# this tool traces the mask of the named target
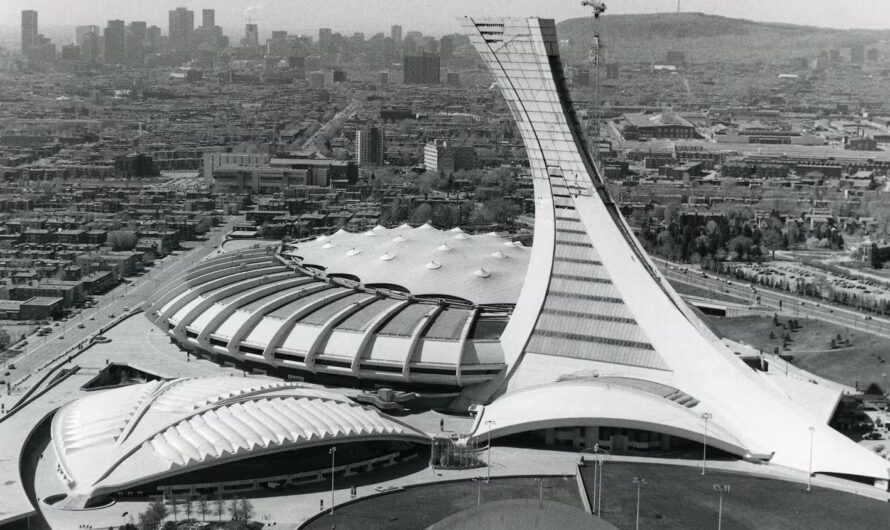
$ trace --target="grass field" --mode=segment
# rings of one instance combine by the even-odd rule
[[[771,317],[714,318],[708,317],[724,337],[745,343],[768,352],[773,352],[776,347],[784,354],[793,355],[792,363],[816,374],[834,381],[861,388],[871,383],[881,383],[882,376],[890,367],[886,363],[890,358],[890,350],[887,339],[817,320],[797,319],[802,327],[795,332],[775,326]],[[851,346],[831,350],[831,339],[839,334],[850,341]],[[782,349],[782,335],[787,332],[792,339],[787,350]],[[787,324],[789,318],[779,317],[781,324]],[[770,331],[777,337],[770,339]]]
[[[481,495],[481,503],[512,499],[537,499],[542,492],[544,499],[562,503],[578,508],[583,508],[575,478],[544,478],[543,491],[539,479],[524,478],[493,479],[490,483],[467,481],[437,484],[407,489],[400,492],[375,497],[337,508],[333,516],[326,515],[317,519],[304,528],[310,529],[367,530],[413,530],[425,528],[449,516],[477,505],[477,495]]]
[[[677,529],[717,528],[718,495],[713,488],[713,484],[728,485],[732,488],[724,497],[722,528],[726,530],[741,529],[856,529],[887,528],[890,520],[890,507],[887,503],[821,488],[806,492],[806,485],[737,474],[711,471],[701,477],[700,469],[678,466],[626,463],[605,463],[603,476],[602,515],[607,521],[622,529],[633,529],[635,520],[636,488],[633,483],[634,477],[644,478],[648,483],[641,489],[640,528]],[[585,467],[583,473],[589,491],[593,482],[593,467]]]

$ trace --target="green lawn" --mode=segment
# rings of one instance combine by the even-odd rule
[[[777,346],[783,354],[793,355],[792,363],[816,374],[834,381],[861,388],[871,383],[881,383],[881,374],[887,372],[890,367],[885,362],[890,359],[890,348],[886,339],[873,335],[817,320],[797,319],[802,327],[795,332],[774,325],[772,317],[753,317],[727,318],[708,317],[709,322],[714,324],[721,336],[745,343],[768,352],[773,352]],[[850,340],[851,346],[830,350],[831,339],[839,335]],[[788,332],[792,339],[787,350],[782,349],[782,335]],[[787,324],[789,317],[779,316],[780,323]],[[769,338],[770,331],[775,335],[774,339]]]
[[[710,471],[702,477],[699,469],[681,466],[623,463],[606,463],[603,476],[602,515],[607,521],[622,529],[633,529],[635,520],[636,488],[633,483],[633,477],[644,478],[648,483],[641,489],[640,528],[677,529],[717,528],[718,495],[713,489],[713,484],[730,485],[730,492],[724,496],[723,529],[866,529],[889,528],[890,508],[888,503],[820,488],[807,493],[805,485],[742,475]],[[593,485],[593,467],[585,467],[583,474],[589,491]]]
[[[539,479],[529,478],[509,478],[505,479],[492,479],[491,483],[468,481],[454,482],[417,487],[386,495],[374,497],[336,509],[333,517],[328,514],[315,520],[305,528],[310,529],[367,530],[413,530],[425,528],[449,516],[477,505],[477,496],[481,493],[481,503],[512,499],[537,499],[541,493],[541,483]],[[578,508],[583,508],[575,478],[544,478],[543,499],[562,503]]]

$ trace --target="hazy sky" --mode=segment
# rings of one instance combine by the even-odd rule
[[[342,32],[362,31],[369,34],[387,29],[392,23],[436,35],[459,31],[454,17],[467,15],[538,16],[560,20],[586,15],[590,11],[580,5],[579,0],[132,0],[0,0],[0,26],[19,25],[21,9],[38,9],[40,24],[50,26],[88,24],[104,25],[108,19],[141,20],[161,26],[166,34],[168,10],[182,5],[195,11],[196,25],[200,25],[200,9],[215,8],[217,24],[227,29],[242,28],[248,11],[264,35],[275,28],[293,32],[310,32],[319,27],[329,27]],[[831,27],[890,29],[890,0],[682,0],[682,11],[696,11],[733,17]],[[677,10],[677,0],[606,0],[610,13],[635,13]]]

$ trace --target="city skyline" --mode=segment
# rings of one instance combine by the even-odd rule
[[[381,1],[376,9],[368,9],[368,3],[344,0],[328,9],[303,0],[279,6],[257,0],[170,0],[149,4],[122,4],[115,8],[90,0],[66,8],[61,14],[52,0],[11,0],[0,13],[0,20],[16,21],[21,10],[33,9],[40,12],[41,26],[47,28],[72,26],[82,24],[103,24],[110,19],[142,20],[166,29],[167,12],[183,6],[196,13],[199,22],[202,9],[215,9],[216,23],[227,31],[240,30],[249,19],[258,25],[262,35],[277,29],[310,35],[321,26],[344,32],[387,33],[391,24],[439,35],[457,32],[457,18],[467,15],[478,16],[502,15],[519,16],[547,16],[560,20],[588,16],[590,11],[575,1],[553,2],[546,6],[527,0],[508,2],[498,0],[481,4],[464,0],[445,3],[429,3],[418,10],[415,3],[404,0]],[[844,29],[890,29],[890,13],[876,0],[856,0],[858,9],[825,0],[788,0],[778,5],[766,0],[753,0],[744,4],[725,0],[710,1],[700,0],[627,0],[607,3],[610,15],[645,13],[672,12],[678,10],[767,22],[785,23]]]

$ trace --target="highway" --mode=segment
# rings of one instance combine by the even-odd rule
[[[790,317],[816,319],[885,337],[890,339],[890,320],[876,315],[865,313],[846,307],[761,286],[752,287],[751,284],[718,276],[709,271],[705,273],[691,266],[667,261],[660,258],[651,257],[667,279],[673,284],[683,284],[707,290],[713,293],[722,293],[745,301],[754,306],[759,296],[759,305],[769,308]]]
[[[216,251],[227,233],[231,231],[238,218],[231,218],[212,230],[207,241],[199,242],[194,248],[156,261],[153,267],[141,276],[127,278],[127,283],[120,285],[103,295],[95,296],[97,306],[82,309],[80,314],[63,321],[53,322],[53,333],[41,337],[34,334],[27,338],[29,344],[19,356],[6,360],[0,379],[11,383],[13,396],[21,394],[37,381],[49,365],[55,365],[54,359],[80,343],[86,344],[89,339],[123,313],[141,306],[145,301],[177,279],[183,271],[208,255]],[[3,403],[10,404],[7,398]]]

